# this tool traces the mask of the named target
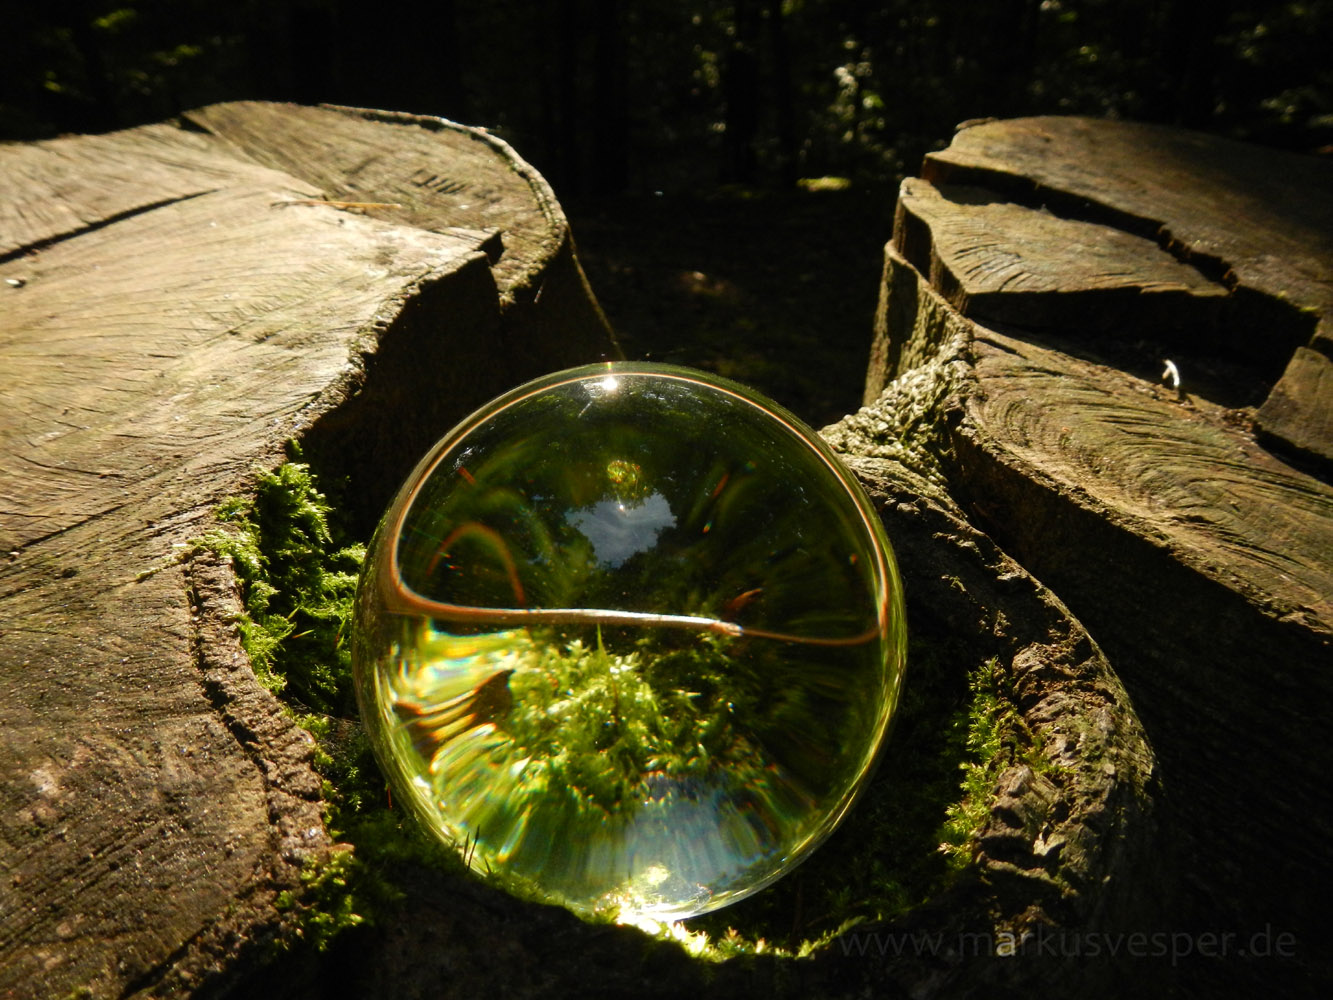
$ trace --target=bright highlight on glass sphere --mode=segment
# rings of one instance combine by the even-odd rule
[[[368,554],[357,600],[355,667],[361,714],[396,797],[470,862],[582,914],[675,921],[723,906],[763,888],[799,863],[839,822],[866,781],[895,706],[904,667],[905,633],[899,577],[879,519],[857,483],[813,432],[776,405],[731,382],[687,369],[647,364],[604,364],[553,374],[496,399],[452,430],[419,465],[382,522]]]

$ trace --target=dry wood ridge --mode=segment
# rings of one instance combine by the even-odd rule
[[[432,230],[459,228],[499,234],[507,252],[493,267],[501,288],[531,284],[568,236],[556,199],[538,173],[511,153],[502,141],[482,131],[424,117],[347,108],[290,106],[243,102],[214,106],[185,114],[184,121],[217,136],[252,160],[308,180],[330,201],[374,205],[375,217]],[[369,121],[398,128],[367,128]]]
[[[903,188],[893,243],[889,245],[867,403],[890,386],[876,413],[910,386],[931,404],[905,437],[929,440],[939,479],[976,522],[1063,599],[1104,650],[1126,686],[1159,760],[1165,790],[1162,853],[1179,878],[1165,885],[1166,919],[1183,927],[1284,925],[1312,945],[1291,968],[1246,966],[1244,976],[1301,982],[1320,964],[1313,954],[1324,904],[1310,887],[1333,826],[1321,788],[1332,763],[1321,708],[1333,693],[1333,487],[1264,447],[1278,431],[1262,423],[1267,388],[1289,365],[1325,365],[1331,265],[1327,165],[1168,130],[1086,120],[1034,119],[969,127]],[[1179,390],[1163,372],[1168,358],[1181,378]]]
[[[1333,164],[1315,157],[1281,153],[1209,136],[1141,124],[1069,118],[1036,118],[982,125],[961,130],[947,149],[927,156],[921,176],[933,185],[977,185],[1023,205],[1094,222],[1146,237],[1228,290],[1230,299],[1219,320],[1212,302],[1194,319],[1182,318],[1179,338],[1162,338],[1166,344],[1205,355],[1226,354],[1256,367],[1273,394],[1259,413],[1259,430],[1281,446],[1333,463],[1333,204]],[[1143,336],[1131,326],[1128,337]]]
[[[215,974],[230,942],[259,942],[276,927],[275,894],[297,883],[302,860],[327,848],[306,740],[257,684],[236,641],[231,570],[175,557],[208,528],[215,503],[244,489],[253,469],[280,462],[284,442],[308,430],[329,445],[377,455],[380,495],[387,495],[425,444],[475,403],[549,367],[594,360],[614,348],[603,324],[551,342],[539,336],[566,323],[531,302],[545,284],[550,303],[577,303],[576,317],[599,317],[574,262],[566,224],[545,183],[504,145],[460,127],[318,109],[250,104],[203,109],[191,130],[169,125],[0,148],[0,811],[0,994],[7,996],[119,995],[140,988],[180,986]],[[405,444],[380,447],[387,427],[344,418],[360,399],[392,396],[397,379],[416,394]],[[338,148],[374,151],[375,169],[424,192],[410,203],[401,191],[360,188],[366,177],[309,140],[312,119],[327,124]],[[425,178],[429,170],[479,197],[477,212],[454,212]],[[392,211],[324,203],[405,201]],[[233,136],[262,134],[266,156]],[[526,287],[529,328],[514,320]]]

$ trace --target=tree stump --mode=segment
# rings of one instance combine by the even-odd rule
[[[110,996],[223,988],[282,933],[278,893],[299,887],[302,863],[329,850],[308,738],[257,682],[237,641],[235,583],[229,567],[178,558],[207,528],[217,502],[245,490],[254,469],[277,465],[286,440],[301,437],[361,472],[363,515],[375,517],[424,448],[473,407],[525,377],[614,355],[617,349],[579,270],[563,214],[545,182],[504,144],[478,130],[402,115],[249,103],[209,107],[175,122],[106,135],[0,147],[0,367],[4,377],[0,452],[0,996]]]
[[[1328,396],[1333,287],[1333,164],[1163,128],[1079,119],[1037,118],[969,126],[903,185],[886,268],[866,400],[878,409],[884,386],[917,385],[931,405],[914,429],[947,491],[977,525],[1061,598],[1108,656],[1147,732],[1163,781],[1160,850],[1169,878],[1156,889],[1165,904],[1160,927],[1185,934],[1234,933],[1226,961],[1194,963],[1212,986],[1242,993],[1278,983],[1303,991],[1330,977],[1322,891],[1333,818],[1324,790],[1333,760],[1326,737],[1333,630],[1333,491],[1327,478],[1333,397]],[[1250,935],[1289,934],[1287,953],[1237,955]]]
[[[1175,345],[1200,309],[1219,332],[1240,317],[1281,318],[1290,355],[1319,325],[1269,292],[1216,288],[1133,232],[1118,234],[1105,217],[1061,220],[1010,196],[988,196],[982,174],[906,185],[887,269],[866,407],[823,431],[873,495],[899,556],[918,659],[915,684],[994,670],[1033,750],[998,770],[962,875],[891,922],[837,935],[804,959],[761,952],[713,966],[633,928],[586,925],[562,910],[522,903],[461,875],[414,869],[397,909],[343,938],[318,966],[261,964],[285,930],[278,894],[299,889],[302,864],[330,849],[307,741],[255,679],[237,640],[232,569],[208,556],[173,559],[208,527],[212,506],[276,462],[290,437],[349,479],[353,518],[367,531],[417,456],[473,406],[538,372],[613,354],[615,345],[585,285],[559,208],[539,177],[486,134],[429,119],[343,109],[244,104],[204,109],[173,125],[0,149],[0,286],[7,411],[0,423],[0,526],[11,555],[0,576],[0,996],[226,995],[432,997],[470,994],[835,997],[869,996],[1121,995],[1178,972],[1174,951],[1125,962],[1134,933],[1245,930],[1270,911],[1278,931],[1295,926],[1297,875],[1319,865],[1321,747],[1310,745],[1327,653],[1327,485],[1266,453],[1247,434],[1250,368],[1281,376],[1283,351],[1236,342],[1172,356],[1185,376],[1183,399],[1112,333],[1132,323]],[[919,776],[900,766],[901,721],[867,797],[910,803]],[[1088,288],[1049,244],[1073,239],[1072,223],[1106,279]],[[980,233],[981,267],[944,270],[949,233]],[[1040,261],[1040,282],[991,280],[1000,263]],[[1254,887],[1231,872],[1257,856],[1270,883]],[[816,856],[851,857],[846,823]],[[1275,967],[1301,985],[1312,968],[1305,955]],[[1078,323],[1090,303],[1105,332],[1098,340]],[[1223,401],[1199,393],[1206,374]]]

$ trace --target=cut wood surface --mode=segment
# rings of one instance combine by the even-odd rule
[[[961,130],[947,149],[926,156],[921,178],[942,190],[949,185],[970,185],[994,192],[997,198],[1156,241],[1164,250],[1226,288],[1230,299],[1219,320],[1211,295],[1195,318],[1182,318],[1179,336],[1160,339],[1207,362],[1219,349],[1255,366],[1268,385],[1277,380],[1281,404],[1261,408],[1258,428],[1276,442],[1322,461],[1333,462],[1333,379],[1326,373],[1333,369],[1333,164],[1324,159],[1279,152],[1210,136],[1157,126],[1064,117],[1043,117],[983,124]],[[1141,332],[1130,322],[1122,335],[1135,340],[1158,333],[1150,327]],[[1298,346],[1314,351],[1292,360]],[[1097,270],[1093,261],[1070,265]],[[977,318],[1005,319],[982,311]],[[905,253],[923,273],[919,259]],[[1076,242],[1070,256],[1081,256]]]
[[[1228,297],[1228,290],[1142,236],[1086,221],[1059,217],[1046,210],[996,199],[995,193],[984,189],[946,185],[938,189],[921,179],[909,178],[900,189],[895,238],[901,252],[961,314],[998,322],[1015,322],[1027,328],[1073,330],[1093,338],[1168,337],[1191,322],[1219,326],[1215,313]]]
[[[551,369],[614,355],[615,347],[574,261],[567,225],[545,182],[503,144],[477,131],[427,119],[246,103],[205,109],[179,124],[0,148],[0,636],[0,997],[117,996],[141,990],[169,991],[232,979],[282,932],[277,893],[298,886],[303,861],[328,849],[308,740],[256,680],[237,642],[231,569],[177,557],[209,528],[214,504],[245,489],[254,469],[278,464],[286,441],[299,435],[365,461],[370,508],[385,500],[428,444],[473,406],[519,381]],[[389,398],[411,392],[411,413],[356,420],[352,401]],[[356,188],[369,175],[402,179],[393,190]],[[358,171],[341,158],[349,149],[376,152]],[[474,194],[480,209],[451,211],[450,197]],[[350,201],[399,203],[395,209],[350,206]]]
[[[1108,153],[1105,189],[1130,193],[1094,204],[1090,150],[1144,138],[1127,125],[1041,119],[964,131],[976,163],[936,177],[957,150],[931,157],[925,178],[905,185],[884,280],[865,408],[822,431],[869,490],[899,555],[914,642],[934,650],[911,668],[962,692],[980,670],[992,671],[1032,743],[998,772],[962,873],[935,897],[826,943],[807,959],[760,953],[712,966],[633,928],[593,926],[450,872],[410,870],[400,902],[316,965],[262,965],[291,928],[279,902],[309,860],[330,852],[308,740],[255,678],[237,639],[238,593],[230,564],[192,551],[222,497],[247,492],[254,470],[278,464],[291,437],[349,482],[350,515],[365,534],[415,461],[458,417],[529,376],[616,353],[549,187],[507,147],[478,130],[386,112],[244,103],[192,111],[179,124],[0,148],[0,533],[7,553],[0,576],[0,996],[586,996],[813,996],[1124,995],[1166,983],[1201,996],[1263,984],[1295,996],[1320,974],[1316,885],[1330,831],[1321,709],[1328,702],[1333,490],[1255,439],[1255,409],[1293,355],[1320,354],[1318,273],[1277,294],[1284,242],[1225,243],[1222,227],[1189,229],[1173,212],[1207,202],[1136,177],[1130,152]],[[1297,934],[1296,958],[1187,964],[1111,960],[1130,934],[1262,931]],[[890,742],[868,798],[909,803],[922,784]],[[1277,348],[1233,333],[1253,317],[1277,319]],[[839,930],[799,906],[790,935]],[[1161,151],[1197,148],[1164,132],[1143,168],[1156,178]],[[1163,345],[1185,375],[1181,391],[1160,382]],[[851,857],[845,824],[820,851]],[[1239,176],[1218,168],[1198,182],[1225,188]],[[1193,257],[1171,242],[1193,231]]]
[[[1325,904],[1313,873],[1324,872],[1333,816],[1322,790],[1332,765],[1323,710],[1333,690],[1333,487],[1290,461],[1292,441],[1255,422],[1288,382],[1264,396],[1284,366],[1325,365],[1331,267],[1328,165],[1171,130],[1083,120],[1037,119],[984,124],[960,132],[949,149],[928,157],[922,179],[905,182],[886,268],[867,401],[877,410],[908,385],[931,405],[904,433],[971,519],[1062,598],[1109,657],[1147,731],[1163,781],[1160,848],[1170,875],[1163,883],[1166,925],[1187,932],[1284,928],[1303,944],[1285,961],[1238,960],[1202,970],[1210,987],[1246,990],[1279,982],[1300,990],[1331,975],[1320,941]],[[1293,414],[1316,398],[1291,402]]]
[[[942,951],[887,963],[828,944],[812,963],[762,954],[714,968],[634,929],[595,927],[442,871],[414,872],[401,904],[324,965],[262,966],[291,929],[279,895],[300,888],[302,865],[331,851],[308,739],[257,681],[236,636],[239,600],[230,564],[192,550],[221,498],[246,492],[253,470],[277,464],[290,437],[350,478],[351,513],[365,533],[414,461],[455,420],[484,400],[539,372],[615,354],[615,347],[578,268],[564,218],[544,182],[504,146],[477,131],[404,115],[246,103],[201,109],[170,125],[0,149],[3,319],[0,328],[6,414],[0,420],[0,524],[8,557],[0,576],[0,996],[453,996],[488,991],[510,996],[586,995],[591,966],[603,991],[646,996],[727,995],[757,988],[782,997],[907,993],[948,997],[969,989],[1026,988],[1051,976],[1043,964],[996,962],[985,948],[960,952],[955,943],[1076,925],[1111,932],[1142,919],[1141,876],[1153,866],[1155,764],[1131,705],[1100,651],[1060,602],[970,524],[937,482],[877,451],[881,422],[868,411],[825,431],[869,487],[898,544],[915,632],[948,640],[947,683],[965,693],[968,673],[996,663],[1040,755],[1006,767],[991,794],[968,873],[945,894],[874,933],[949,938]],[[919,795],[918,776],[894,764],[892,743],[874,795]],[[1068,990],[1096,986],[1106,969],[1069,965],[1055,979]]]

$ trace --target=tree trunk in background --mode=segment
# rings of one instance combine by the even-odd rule
[[[761,24],[757,0],[737,0],[735,6],[734,33],[727,51],[723,69],[722,89],[725,109],[721,179],[724,183],[751,184],[756,179],[758,164],[756,144],[759,130],[760,108],[760,73],[758,56]]]
[[[554,8],[542,7],[542,18],[554,15],[554,24],[548,24],[550,36],[557,39],[553,54],[544,49],[547,57],[541,61],[546,68],[554,67],[554,77],[548,76],[542,99],[546,114],[545,144],[552,161],[551,173],[554,181],[564,190],[575,185],[580,175],[583,156],[581,139],[584,133],[578,86],[581,42],[584,26],[580,16],[580,0],[561,0]]]
[[[791,187],[797,179],[797,166],[799,147],[796,131],[796,117],[791,62],[791,51],[783,11],[783,0],[769,0],[767,11],[768,28],[773,67],[773,91],[778,151],[777,166],[779,185],[785,188]]]
[[[626,68],[626,50],[620,3],[615,0],[596,0],[594,7],[595,29],[593,87],[591,100],[592,114],[592,158],[588,172],[590,181],[587,192],[599,196],[611,196],[624,192],[628,181],[629,131],[630,96]]]
[[[1165,119],[1188,127],[1204,127],[1215,114],[1216,75],[1222,60],[1217,40],[1229,22],[1233,0],[1176,0],[1168,9],[1165,25],[1159,40],[1167,84],[1163,97],[1170,102],[1172,114]]]

